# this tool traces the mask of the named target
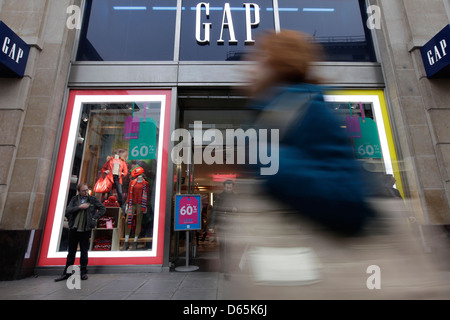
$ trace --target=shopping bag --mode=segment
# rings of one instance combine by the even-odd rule
[[[94,187],[94,192],[97,193],[107,193],[111,190],[112,186],[112,184],[110,180],[106,178],[106,175],[101,175],[101,176],[96,183]]]
[[[321,280],[320,270],[321,266],[320,262],[313,249],[301,247],[290,248],[276,247],[251,247],[247,253],[247,257],[250,267],[250,271],[256,284],[262,285],[285,286],[292,286],[307,285],[315,283]]]

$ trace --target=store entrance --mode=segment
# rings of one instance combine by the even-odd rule
[[[225,143],[226,129],[245,129],[250,125],[256,112],[248,107],[248,101],[246,97],[232,94],[230,90],[219,89],[215,90],[180,90],[178,99],[179,115],[178,127],[189,131],[191,139],[191,164],[182,163],[176,166],[176,173],[175,194],[200,194],[202,202],[202,229],[197,231],[190,231],[190,264],[196,265],[203,271],[219,271],[219,255],[220,237],[218,233],[207,231],[215,199],[224,189],[223,181],[230,179],[234,181],[246,177],[246,169],[244,164],[230,164],[229,158],[233,156],[236,161],[235,153],[237,148],[229,148]],[[182,265],[185,261],[185,256],[184,232],[175,232],[174,247],[175,254],[177,258],[175,264]],[[211,155],[208,150],[214,148],[213,154],[215,161],[207,160],[205,155]],[[206,132],[215,132],[214,138],[208,140]],[[219,139],[223,136],[223,144]],[[238,193],[238,185],[234,191]],[[197,157],[194,161],[194,153]],[[202,139],[197,138],[201,135]]]

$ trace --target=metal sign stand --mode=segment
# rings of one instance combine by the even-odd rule
[[[184,272],[188,272],[197,270],[200,268],[197,266],[189,265],[189,250],[190,246],[189,239],[189,231],[186,231],[186,246],[185,244],[186,250],[186,265],[184,266],[179,266],[174,269],[177,271]]]
[[[194,271],[199,269],[199,267],[197,266],[189,265],[189,255],[190,247],[189,234],[190,230],[186,230],[186,239],[185,243],[186,257],[186,262],[185,266],[181,266],[175,267],[175,271],[185,272],[189,272]],[[187,169],[188,169],[188,191],[192,191],[191,178],[193,174],[193,168],[194,170],[193,162],[191,162]],[[198,219],[200,219],[200,224],[201,222],[201,202],[199,198],[198,209]],[[179,179],[181,175],[181,167],[178,167],[179,171],[177,171],[177,181],[181,181]],[[191,149],[190,152],[191,151],[189,156],[192,160],[193,153]],[[180,192],[180,184],[178,184],[178,195],[180,195],[179,190]],[[175,229],[177,232],[177,227],[175,223]],[[187,226],[188,229],[191,226]],[[200,226],[197,228],[200,229]],[[194,145],[192,142],[192,146]]]

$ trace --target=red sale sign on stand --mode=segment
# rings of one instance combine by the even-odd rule
[[[184,195],[175,195],[175,220],[174,227],[175,231],[186,231],[186,248],[189,248],[189,238],[190,230],[201,230],[201,196],[197,194],[186,194]],[[177,271],[195,271],[200,267],[196,266],[189,265],[189,250],[185,250],[186,252],[186,266],[179,266],[174,269]]]

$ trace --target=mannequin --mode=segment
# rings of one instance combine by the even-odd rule
[[[130,182],[127,201],[128,201],[128,209],[125,230],[125,242],[122,250],[127,250],[129,246],[129,237],[131,232],[132,226],[132,221],[134,215],[136,218],[136,224],[135,235],[132,250],[137,250],[137,242],[142,226],[143,214],[147,213],[148,197],[149,188],[149,184],[144,178],[144,168],[138,167],[132,170],[132,178],[137,178]]]
[[[108,157],[106,161],[101,170],[102,173],[106,173],[107,177],[115,188],[117,192],[117,199],[121,207],[123,203],[122,192],[122,177],[128,175],[128,170],[126,162],[116,153],[112,156]],[[113,195],[111,189],[109,196]]]

